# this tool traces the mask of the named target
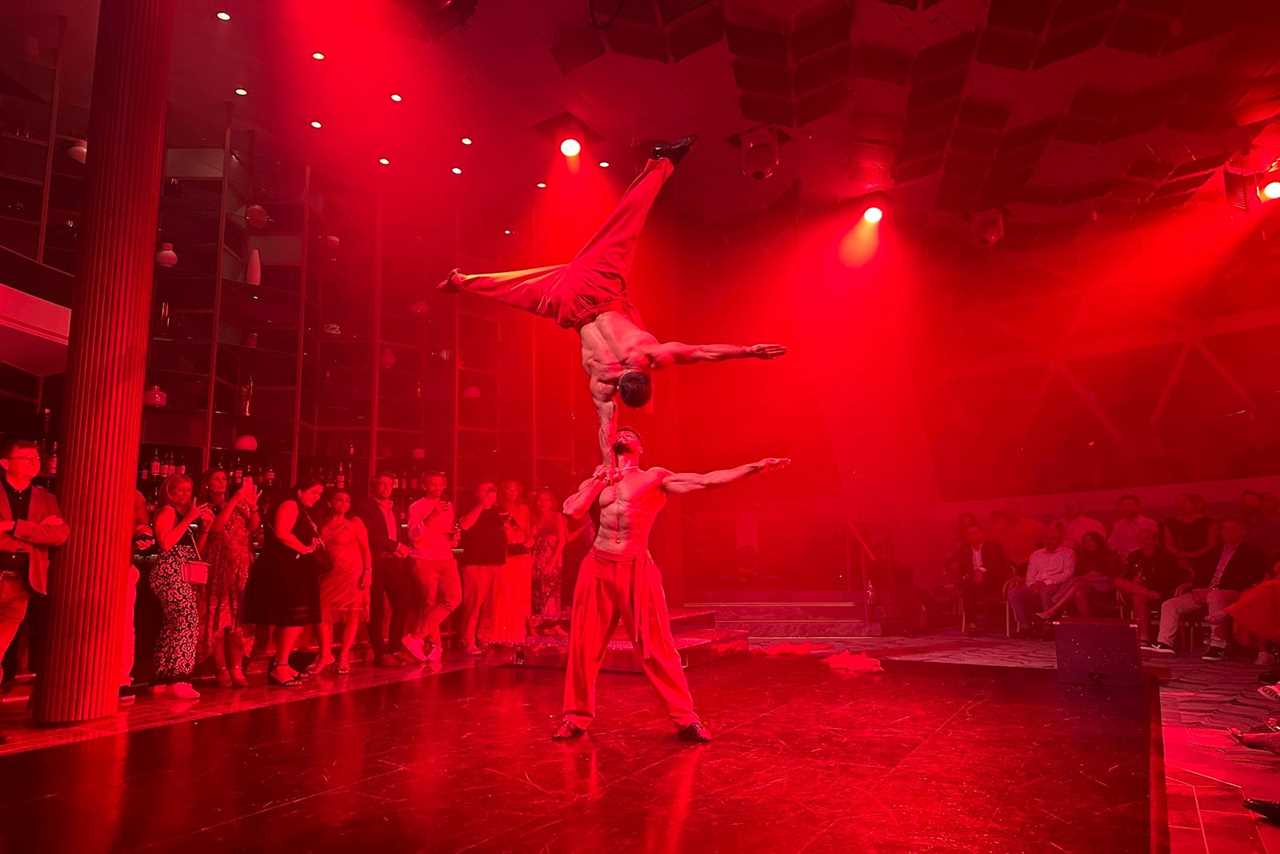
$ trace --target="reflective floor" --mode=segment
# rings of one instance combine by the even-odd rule
[[[888,662],[884,673],[838,674],[817,658],[754,655],[725,660],[690,672],[694,693],[718,740],[705,747],[676,742],[641,676],[607,673],[601,681],[601,716],[591,735],[567,746],[547,740],[559,710],[561,675],[555,671],[499,667],[451,672],[0,758],[0,851],[178,850],[183,851],[632,851],[1143,851],[1151,845],[1148,694],[1116,695],[1059,687],[1052,672]]]

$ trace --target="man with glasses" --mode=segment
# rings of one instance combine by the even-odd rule
[[[27,440],[9,439],[0,444],[0,528],[0,659],[6,653],[26,614],[31,594],[46,595],[50,547],[61,546],[69,536],[69,528],[61,517],[55,497],[50,492],[32,483],[42,468],[37,443]]]

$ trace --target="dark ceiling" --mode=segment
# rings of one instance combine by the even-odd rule
[[[233,101],[235,126],[258,129],[258,144],[271,160],[311,160],[361,183],[385,154],[393,188],[438,209],[441,228],[460,204],[486,223],[512,217],[531,203],[534,182],[547,173],[558,117],[574,116],[585,125],[589,164],[603,157],[623,166],[635,141],[694,132],[705,139],[669,190],[669,202],[703,221],[725,221],[793,197],[826,204],[886,189],[897,215],[962,226],[975,211],[1002,208],[1012,230],[1042,230],[1184,203],[1197,193],[1221,196],[1221,166],[1233,159],[1260,170],[1280,158],[1280,4],[1272,0],[662,0],[369,0],[362,4],[243,0],[182,0],[178,18],[170,137],[178,145],[218,140],[224,102]],[[90,0],[19,0],[69,17],[67,92],[74,103],[87,102],[96,1]],[[780,139],[778,169],[765,181],[744,176],[743,139]],[[308,58],[315,48],[328,52],[323,64]],[[306,122],[319,116],[326,128],[312,132]],[[229,94],[239,84],[251,91],[245,99]],[[215,19],[218,9],[231,11],[230,23]],[[390,104],[390,91],[403,92],[403,103]]]

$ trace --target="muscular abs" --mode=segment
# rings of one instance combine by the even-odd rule
[[[600,522],[594,546],[599,551],[621,557],[635,557],[648,551],[650,534],[658,515],[665,505],[666,497],[661,488],[663,473],[659,470],[633,470],[626,473],[621,480],[606,487],[599,496]]]

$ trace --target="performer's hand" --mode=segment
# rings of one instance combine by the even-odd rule
[[[747,348],[752,357],[767,360],[778,358],[786,354],[788,349],[785,346],[773,344],[757,344]]]
[[[768,473],[785,468],[791,464],[791,458],[766,458],[760,461],[763,473]]]
[[[606,482],[610,482],[612,478],[613,468],[608,465],[602,464],[596,468],[593,474],[593,479],[602,480]]]

